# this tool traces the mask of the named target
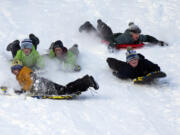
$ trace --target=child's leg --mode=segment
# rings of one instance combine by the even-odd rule
[[[11,52],[14,59],[15,55],[16,57],[17,51],[21,49],[19,43],[18,39],[17,41],[16,39],[15,41],[11,43]]]
[[[91,32],[96,32],[96,30],[94,26],[88,21],[87,21],[79,27],[79,32],[83,32],[83,31],[88,33]]]
[[[79,45],[75,44],[70,48],[69,47],[69,51],[71,51],[75,56],[76,54],[76,58],[79,54],[79,51],[78,46]]]
[[[34,46],[37,51],[37,45],[38,45],[40,41],[39,41],[38,37],[37,37],[32,33],[30,34],[29,35],[30,40],[31,39]]]
[[[92,87],[97,90],[99,88],[98,84],[97,84],[92,76],[86,75],[82,78],[81,78],[69,83],[69,84],[66,85],[66,89],[67,93],[71,94],[73,93],[86,91],[89,87]]]

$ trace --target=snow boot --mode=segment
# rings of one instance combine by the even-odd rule
[[[84,24],[79,27],[79,32],[83,32],[84,31],[88,33],[91,32],[96,32],[96,30],[92,24],[88,21],[87,20]]]
[[[99,85],[98,84],[91,75],[90,77],[89,75],[90,86],[94,88],[96,90],[100,89],[99,88]]]
[[[29,35],[30,40],[31,39],[33,44],[35,47],[35,49],[37,49],[37,45],[38,45],[40,41],[39,41],[38,37],[37,37],[32,33],[30,34]]]
[[[74,44],[71,48],[67,49],[70,51],[76,56],[80,55],[79,54],[78,44]]]
[[[6,49],[8,51],[12,51],[13,46],[19,46],[20,42],[19,40],[16,40],[11,43],[9,44],[8,45]]]
[[[100,19],[98,19],[97,22],[97,29],[100,34],[101,38],[104,40],[111,42],[113,41],[113,33],[110,27]]]

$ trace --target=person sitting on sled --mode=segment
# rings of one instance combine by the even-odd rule
[[[23,66],[26,66],[32,69],[37,69],[42,68],[44,67],[44,63],[41,56],[39,54],[37,50],[36,51],[37,47],[38,43],[39,45],[39,40],[34,34],[30,34],[29,37],[29,39],[26,39],[22,40],[21,44],[21,48],[20,45],[20,44],[19,40],[16,40],[11,43],[7,46],[7,51],[11,51],[13,56],[14,60],[20,60],[22,62]]]
[[[149,35],[145,35],[141,34],[141,29],[136,25],[132,22],[129,23],[129,28],[126,29],[124,33],[113,33],[110,27],[101,20],[99,20],[101,19],[97,20],[97,30],[95,29],[93,25],[89,22],[88,21],[84,23],[84,24],[80,26],[79,31],[82,32],[84,31],[90,33],[88,32],[93,32],[97,33],[97,34],[101,39],[109,42],[109,44],[108,48],[118,48],[118,46],[126,44],[129,45],[134,45],[140,44],[144,42],[148,42],[154,44],[158,44],[162,46],[167,45],[169,45],[168,44],[155,38],[155,37]]]
[[[140,77],[147,76],[146,80],[143,81],[151,81],[148,79],[153,79],[153,77],[164,77],[167,75],[163,72],[161,72],[160,67],[156,64],[155,64],[150,61],[146,59],[145,58],[142,54],[137,54],[136,51],[132,50],[132,48],[128,48],[126,54],[126,62],[121,61],[114,58],[107,58],[107,62],[109,66],[113,71],[113,75],[121,79],[134,79]],[[147,77],[150,76],[151,74],[151,77]]]
[[[29,92],[35,95],[43,96],[44,95],[62,95],[73,94],[81,92],[87,91],[89,87],[93,87],[96,90],[100,89],[99,88],[98,84],[94,79],[92,76],[86,75],[72,82],[71,82],[64,86],[51,81],[45,78],[37,76],[31,69],[25,66],[22,66],[22,63],[18,60],[17,60],[12,63],[11,70],[14,75],[16,75],[16,78],[20,85],[22,89],[21,93],[22,92]],[[18,93],[20,93],[19,90]]]
[[[81,69],[81,68],[77,63],[77,58],[79,54],[78,45],[76,44],[74,44],[71,48],[67,49],[63,44],[61,40],[56,40],[58,41],[53,42],[51,45],[49,53],[49,57],[51,58],[55,58],[59,60],[62,64],[63,65],[63,69],[69,70],[72,71],[80,71]]]

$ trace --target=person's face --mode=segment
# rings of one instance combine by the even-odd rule
[[[63,52],[64,51],[60,48],[55,48],[55,55],[58,57],[62,56]]]
[[[137,59],[131,59],[133,60],[129,61],[130,66],[134,67],[133,68],[137,67],[137,66],[139,62],[139,60]]]
[[[135,41],[137,41],[139,38],[139,33],[131,33],[132,37],[134,40]]]
[[[32,50],[28,48],[24,48],[23,51],[26,56],[30,55],[30,54]]]
[[[17,76],[18,75],[20,71],[18,69],[14,69],[16,70],[13,70],[13,74]]]

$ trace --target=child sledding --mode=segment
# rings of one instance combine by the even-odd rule
[[[51,81],[45,78],[41,77],[40,77],[34,73],[31,69],[25,66],[22,66],[22,63],[19,60],[13,61],[11,68],[12,73],[17,76],[16,77],[16,78],[21,87],[21,90],[15,92],[20,93],[28,92],[35,96],[47,96],[56,95],[54,96],[61,95],[69,95],[84,92],[88,90],[88,88],[92,87],[93,88],[96,90],[100,89],[99,88],[98,84],[94,79],[92,76],[86,75],[72,82],[71,82],[64,86]]]
[[[91,32],[96,33],[97,37],[101,38],[101,40],[107,44],[109,49],[115,48],[116,49],[126,48],[129,47],[136,48],[143,47],[145,42],[147,42],[153,44],[157,44],[161,46],[168,45],[168,44],[163,41],[161,41],[152,36],[148,35],[145,35],[141,34],[141,29],[136,25],[132,22],[129,23],[129,28],[126,29],[124,33],[113,33],[110,27],[105,23],[101,20],[99,20],[101,19],[97,20],[97,29],[88,21],[83,24],[79,27],[79,31],[81,32],[85,32],[89,33]]]
[[[133,79],[134,83],[140,84],[144,84],[151,83],[154,79],[159,78],[166,77],[166,74],[160,70],[160,67],[156,64],[155,64],[150,61],[146,59],[145,58],[142,54],[137,54],[136,51],[132,50],[132,48],[128,48],[126,54],[126,62],[121,61],[114,58],[107,58],[107,62],[109,66],[113,71],[113,75],[121,79]]]

